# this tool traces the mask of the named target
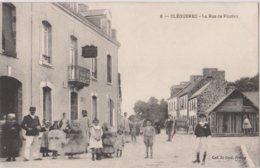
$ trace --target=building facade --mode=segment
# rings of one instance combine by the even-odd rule
[[[173,101],[178,105],[177,119],[186,119],[190,125],[194,128],[197,122],[197,117],[200,113],[204,113],[207,109],[221,98],[225,93],[226,82],[225,79],[225,71],[220,71],[216,68],[203,68],[203,75],[191,75],[188,83],[176,94],[168,100],[168,106],[170,106]]]
[[[73,3],[12,3],[0,3],[1,30],[0,39],[1,54],[0,52],[0,119],[5,114],[12,112],[17,114],[18,121],[21,121],[22,117],[28,113],[29,106],[35,106],[37,110],[36,113],[41,119],[45,119],[51,121],[59,120],[64,111],[70,120],[79,120],[81,117],[81,111],[86,109],[91,119],[97,117],[101,123],[106,122],[112,126],[117,127],[119,113],[121,102],[121,95],[119,91],[118,58],[118,51],[120,44],[116,38],[116,31],[111,28],[111,16],[108,10],[90,10],[85,4]]]
[[[215,136],[239,136],[244,135],[242,126],[243,124],[243,120],[244,116],[247,116],[249,120],[252,127],[251,131],[251,135],[256,135],[259,133],[259,129],[258,125],[259,121],[259,117],[258,101],[256,105],[253,101],[252,101],[244,94],[238,90],[234,89],[225,95],[218,101],[209,108],[206,112],[209,116],[209,120],[211,128],[212,135]],[[255,97],[258,97],[258,93],[257,96]]]

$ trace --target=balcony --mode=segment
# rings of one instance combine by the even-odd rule
[[[82,89],[82,88],[90,85],[90,70],[86,68],[76,65],[72,65],[68,66],[68,83],[71,88],[74,88],[78,90]]]

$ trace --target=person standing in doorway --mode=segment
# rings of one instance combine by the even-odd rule
[[[82,110],[82,117],[80,121],[80,126],[82,131],[83,139],[84,143],[83,141],[85,148],[85,152],[87,152],[88,144],[89,146],[90,130],[90,124],[91,126],[90,122],[87,112],[87,110]]]
[[[245,115],[242,117],[244,118],[243,121],[243,130],[245,135],[249,135],[252,128],[251,124],[247,116]]]
[[[29,112],[30,110],[30,114],[25,116],[23,119],[21,126],[26,132],[25,137],[25,144],[24,157],[24,161],[28,161],[30,158],[31,153],[32,155],[32,157],[36,160],[42,160],[40,157],[40,147],[38,150],[38,138],[41,127],[40,122],[38,116],[35,115],[36,109],[36,107],[30,107]]]
[[[205,161],[207,154],[207,138],[210,134],[211,135],[210,127],[206,120],[206,116],[205,114],[201,114],[199,115],[200,121],[196,126],[195,130],[196,140],[196,160],[192,161],[194,163],[200,163],[200,151],[203,151],[204,153],[203,158],[202,165],[205,165]]]

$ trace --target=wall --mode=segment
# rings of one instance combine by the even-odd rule
[[[225,95],[225,83],[224,81],[216,80],[212,80],[210,85],[197,97],[197,107],[198,105],[197,111],[200,112],[204,112],[221,98]]]
[[[95,94],[98,98],[98,111],[101,122],[108,121],[108,101],[110,97],[114,102],[115,108],[114,117],[114,123],[116,127],[117,116],[118,90],[118,46],[107,39],[60,9],[51,3],[12,3],[16,6],[17,14],[17,58],[13,58],[2,56],[0,58],[0,75],[6,75],[5,68],[8,64],[13,67],[13,75],[23,83],[23,115],[28,114],[28,109],[31,104],[37,107],[37,114],[42,119],[43,114],[42,95],[42,86],[50,86],[52,90],[52,104],[53,120],[57,120],[61,118],[62,113],[65,112],[69,115],[70,109],[70,94],[71,90],[68,86],[68,71],[69,59],[70,37],[72,35],[78,38],[78,64],[91,70],[91,59],[86,59],[81,56],[81,47],[89,44],[93,44],[98,47],[98,76],[97,80],[91,80],[91,85],[78,91],[79,111],[86,109],[91,114],[92,107],[91,96]],[[40,59],[41,57],[41,46],[42,20],[46,20],[52,25],[52,65],[48,66],[41,65]],[[106,64],[107,54],[112,55],[112,83],[108,85],[107,80]],[[30,92],[31,88],[33,93],[31,99]],[[33,71],[31,71],[31,60],[32,66]],[[81,118],[81,113],[78,114]],[[31,78],[31,72],[32,74],[32,81]]]

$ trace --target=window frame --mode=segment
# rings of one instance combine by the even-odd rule
[[[2,51],[1,52],[5,55],[9,57],[17,58],[17,44],[16,40],[17,35],[16,34],[17,21],[16,6],[9,2],[3,2],[1,6],[2,8],[2,24],[1,22],[2,28],[1,32],[2,34],[2,38],[1,47]],[[5,21],[4,22],[5,18],[4,20],[5,13],[3,9],[5,5],[11,9],[11,16],[10,16],[12,20],[11,21],[11,26],[12,30],[9,32],[11,32],[10,36],[11,35],[13,39],[13,46],[12,51],[8,51],[5,46],[5,35],[3,34],[6,34],[5,30],[3,26]]]
[[[52,26],[47,20],[43,20],[41,23],[42,27],[42,31],[41,44],[41,60],[42,64],[50,66],[52,66],[53,61],[52,54]]]
[[[109,54],[107,54],[107,82],[108,84],[112,84],[112,78],[113,80],[112,75],[112,70],[113,72],[112,68],[113,70],[112,65],[112,56]]]

